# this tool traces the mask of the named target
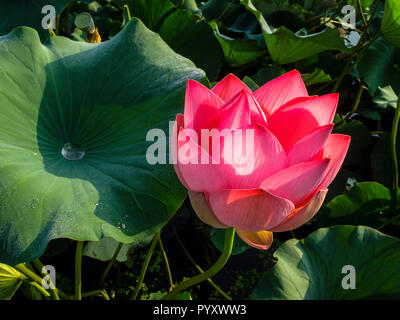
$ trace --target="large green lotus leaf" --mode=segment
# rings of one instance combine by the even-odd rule
[[[167,222],[184,200],[185,191],[177,179],[172,166],[163,164],[151,165],[146,161],[146,151],[153,141],[146,142],[146,133],[153,128],[163,129],[168,137],[169,123],[183,107],[185,86],[188,79],[202,80],[205,72],[196,68],[192,62],[172,51],[158,35],[148,30],[139,19],[134,18],[113,40],[98,44],[75,42],[63,37],[52,37],[46,45],[41,45],[37,32],[27,27],[18,28],[0,40],[0,260],[12,265],[39,257],[51,239],[60,238],[97,241],[107,236],[125,243],[141,240],[153,233]],[[72,143],[73,149],[62,147],[67,143]],[[162,157],[165,153],[161,148],[158,155]],[[168,142],[161,138],[160,143]]]
[[[261,29],[262,29],[269,53],[274,61],[280,64],[286,64],[301,60],[315,55],[321,52],[329,50],[337,50],[347,52],[350,50],[345,46],[344,38],[343,40],[336,29],[327,28],[321,32],[308,35],[300,35],[283,26],[276,29],[270,27],[259,10],[254,6],[250,0],[240,0],[241,4],[245,6],[245,8],[254,14],[259,22]]]
[[[251,295],[252,299],[308,299],[312,300],[329,299],[400,299],[400,240],[365,226],[335,226],[328,228],[321,228],[302,240],[291,239],[282,244],[274,254],[278,259],[277,264],[265,273]],[[355,289],[344,289],[342,283],[348,284],[349,270],[342,273],[343,267],[351,265],[355,269]]]
[[[396,0],[386,0],[385,3],[384,15],[382,21],[381,28],[381,32],[384,38],[389,42],[398,47],[400,47],[400,1]]]
[[[42,12],[42,8],[47,5],[53,5],[58,13],[59,13],[64,6],[70,1],[68,0],[17,0],[19,1],[11,0],[2,0],[0,3],[1,20],[0,18],[0,36],[8,33],[18,26],[28,26],[36,29],[39,33],[42,39],[46,39],[49,35],[49,31],[42,28],[42,19],[46,16]]]
[[[391,85],[395,93],[400,92],[400,49],[392,45],[382,38],[379,38],[369,46],[358,65],[358,69],[359,73],[368,86],[368,90],[373,97],[379,87],[384,87]]]

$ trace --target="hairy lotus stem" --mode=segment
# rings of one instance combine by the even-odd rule
[[[397,207],[397,201],[399,186],[399,178],[398,163],[396,147],[396,141],[400,116],[400,99],[399,97],[398,101],[393,121],[392,129],[391,134],[391,149],[393,169],[393,188],[392,203],[393,209],[394,211]],[[400,98],[400,94],[399,92],[399,96]]]
[[[82,257],[82,253],[84,242],[85,241],[78,241],[76,250],[75,261],[75,299],[78,300],[82,300],[82,295],[81,290],[82,286],[81,281],[81,275]]]
[[[195,276],[185,281],[176,287],[169,293],[162,300],[170,300],[175,298],[181,292],[210,278],[220,271],[224,266],[228,260],[230,256],[232,251],[235,233],[235,228],[226,229],[225,234],[224,248],[222,253],[220,257],[214,265],[203,273]]]
[[[164,249],[164,248],[161,237],[161,233],[159,233],[157,234],[158,238],[158,245],[162,253],[166,270],[169,283],[170,283],[170,289],[171,291],[174,286],[174,285],[171,272],[169,263],[167,255]]]
[[[103,274],[102,275],[99,286],[102,287],[109,272],[112,266],[116,260],[122,248],[123,244],[124,243],[120,242],[112,258],[106,268]]]
[[[50,285],[50,289],[54,299],[56,300],[60,300],[57,287],[56,289],[51,279],[49,276],[48,281]],[[47,270],[42,268],[45,268],[39,259],[36,259],[32,261],[34,265],[38,270],[40,272],[46,271],[45,272],[45,276],[48,276]],[[55,289],[52,289],[53,288]]]
[[[204,271],[196,262],[189,253],[179,236],[176,230],[174,228],[174,232],[177,240],[182,249],[186,256],[191,262],[194,266],[200,273],[204,273]],[[207,280],[211,286],[225,298],[228,300],[232,300],[232,298],[226,293],[216,284],[214,282],[211,278],[208,278]]]
[[[143,265],[142,268],[140,276],[134,291],[131,297],[131,300],[136,300],[137,296],[139,292],[145,276],[148,266],[156,245],[158,241],[158,236],[160,232],[159,230],[156,235],[154,237],[151,244]]]
[[[126,13],[128,21],[132,20],[131,19],[131,15],[129,7],[126,3],[124,6],[124,9]]]
[[[342,72],[338,77],[331,91],[336,93],[343,79],[358,63],[360,61],[364,51],[380,36],[379,31],[363,48],[363,41],[372,22],[375,14],[377,11],[381,0],[377,0],[367,23],[360,37],[359,41],[352,54],[350,58]],[[352,63],[353,60],[357,55],[358,54],[360,55],[358,57],[354,63]],[[362,53],[359,54],[360,51],[362,49]]]

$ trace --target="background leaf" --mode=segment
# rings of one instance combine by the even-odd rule
[[[212,29],[206,20],[186,10],[177,10],[167,17],[161,27],[159,33],[165,42],[176,52],[192,60],[197,66],[205,71],[210,81],[216,80],[223,64],[223,54],[220,45],[215,37]]]
[[[400,260],[400,239],[388,236],[368,227],[358,226],[335,226],[330,228],[323,228],[316,231],[303,240],[289,240],[279,247],[274,255],[278,258],[277,264],[271,269],[265,273],[252,294],[252,299],[318,299],[400,299],[400,271],[398,267]],[[347,265],[354,266],[356,273],[356,289],[344,290],[341,284],[343,277],[342,268]]]
[[[42,20],[46,14],[41,13],[43,7],[47,5],[53,5],[55,8],[58,14],[66,4],[70,2],[69,0],[20,0],[16,1],[0,1],[0,12],[5,14],[0,18],[0,36],[8,33],[18,26],[28,26],[34,28],[38,31],[41,38],[43,41],[49,37],[49,31],[42,28]]]
[[[379,38],[367,49],[358,65],[358,71],[362,78],[367,83],[369,92],[373,97],[378,87],[384,87],[390,84],[395,92],[400,92],[400,50],[389,43],[382,38]]]
[[[390,188],[392,188],[393,182],[393,165],[392,158],[390,150],[391,149],[390,138],[390,133],[385,133],[380,136],[378,140],[374,146],[371,156],[371,160],[372,172],[373,176],[377,181]],[[397,156],[400,160],[400,149],[397,144]],[[400,137],[400,133],[397,136],[397,142]]]
[[[385,0],[385,5],[384,14],[381,27],[381,31],[384,38],[389,42],[398,47],[400,47],[400,2],[397,0]]]
[[[327,28],[321,32],[307,35],[300,35],[283,26],[276,29],[270,27],[262,15],[261,12],[256,9],[250,0],[241,0],[241,3],[256,16],[263,31],[264,36],[270,55],[275,62],[281,64],[286,64],[301,60],[327,50],[338,50],[346,52],[349,51],[336,29]]]
[[[319,226],[328,226],[341,224],[358,225],[366,225],[374,227],[377,227],[385,221],[384,211],[389,209],[391,201],[391,197],[389,189],[382,185],[376,182],[361,182],[352,187],[347,193],[337,196],[324,207],[325,215],[321,215],[321,221]]]

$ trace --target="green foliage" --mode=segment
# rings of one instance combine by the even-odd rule
[[[396,93],[395,93],[390,85],[387,86],[382,88],[383,87],[378,87],[376,94],[372,101],[381,108],[385,109],[389,106],[396,108],[398,100],[398,97]]]
[[[352,140],[346,157],[344,163],[345,166],[369,167],[369,163],[364,160],[368,159],[372,148],[373,142],[370,131],[363,122],[357,120],[353,120],[335,129],[335,133],[350,135]]]
[[[0,11],[2,15],[0,21],[0,36],[7,34],[16,27],[21,26],[28,26],[36,29],[39,33],[42,40],[47,39],[49,35],[49,31],[42,28],[42,20],[44,16],[41,11],[44,6],[49,5],[54,5],[58,13],[65,5],[71,1],[67,0],[20,0],[18,1],[0,1]]]
[[[186,79],[195,79],[209,86],[232,72],[243,80],[253,91],[273,79],[293,69],[299,70],[311,96],[339,92],[340,97],[333,133],[351,135],[350,148],[341,170],[331,185],[322,209],[311,222],[295,231],[295,235],[305,239],[285,241],[294,234],[274,233],[274,246],[260,260],[264,270],[271,266],[272,252],[277,245],[278,264],[263,275],[251,297],[257,299],[324,299],[399,298],[399,240],[362,225],[377,228],[399,238],[398,220],[388,221],[399,216],[392,197],[394,175],[390,133],[400,90],[400,5],[398,0],[375,1],[371,0],[322,1],[312,0],[203,0],[82,0],[21,0],[0,2],[0,261],[13,265],[40,257],[51,239],[62,238],[62,249],[53,241],[42,256],[57,265],[57,287],[69,293],[73,291],[73,274],[60,269],[63,256],[70,252],[74,240],[88,240],[84,252],[84,263],[90,260],[87,283],[96,283],[115,252],[119,242],[124,244],[104,285],[112,299],[130,298],[147,252],[146,243],[155,232],[168,223],[190,233],[205,226],[185,221],[180,211],[176,219],[170,220],[182,203],[186,194],[170,165],[149,165],[145,158],[147,147],[154,141],[145,141],[148,130],[158,127],[168,133],[168,125],[183,108]],[[216,282],[232,296],[247,298],[260,277],[259,269],[238,270],[238,266],[249,266],[253,252],[239,237],[235,237],[232,262]],[[162,299],[169,287],[163,254],[156,248],[139,295],[141,300]],[[26,276],[9,266],[0,264],[0,299],[18,298],[22,293],[29,299],[43,299],[43,295],[26,281]],[[204,271],[223,248],[224,230],[207,230],[204,239],[194,239],[184,244]],[[187,259],[173,240],[172,228],[164,227],[163,232],[175,286],[185,280]],[[101,44],[87,44],[88,31],[77,29],[74,23],[75,16],[83,12],[90,13],[102,39]],[[199,298],[221,299],[221,293],[205,284],[183,292],[177,299],[187,300]],[[58,15],[54,38],[41,27],[43,5],[55,5]],[[357,275],[357,290],[343,290],[341,268],[346,264],[355,265]],[[356,30],[346,30],[340,23],[342,7],[345,3],[356,7]],[[84,159],[69,162],[60,154],[65,143],[72,143],[75,151],[85,149]],[[361,36],[360,45],[348,47],[349,32]],[[400,156],[399,138],[396,145],[398,160]],[[359,87],[361,91],[360,102],[356,100]],[[128,5],[131,23],[124,5]],[[362,13],[368,25],[367,33]]]
[[[209,23],[213,28],[215,32],[215,35],[219,42],[222,48],[227,64],[232,67],[239,67],[247,64],[262,56],[266,56],[266,50],[258,45],[257,41],[253,39],[236,39],[228,37],[220,33],[217,24],[213,22]]]
[[[327,50],[336,50],[348,52],[348,50],[343,39],[339,35],[338,31],[334,29],[328,28],[320,32],[311,34],[304,34],[300,31],[295,33],[284,26],[282,26],[276,29],[268,25],[261,12],[256,9],[250,0],[241,0],[242,4],[257,17],[263,32],[264,37],[270,54],[273,60],[277,63],[282,64],[286,64],[304,59]]]
[[[374,227],[377,227],[384,222],[391,204],[391,199],[390,190],[384,186],[376,182],[361,182],[353,187],[345,194],[339,195],[329,202],[326,206],[326,215],[322,216],[322,220],[319,226],[327,226],[339,224],[347,225],[366,225]]]
[[[211,240],[217,249],[222,252],[224,247],[225,231],[225,229],[217,229],[213,228],[211,232]],[[242,253],[246,251],[249,247],[246,243],[243,242],[238,235],[236,235],[234,241],[231,255],[237,255]]]
[[[400,295],[399,289],[400,283],[400,273],[398,268],[400,261],[400,240],[383,234],[369,227],[357,226],[337,226],[329,228],[321,228],[302,240],[288,240],[275,252],[278,262],[273,268],[266,272],[261,280],[257,285],[252,295],[252,299],[337,299],[398,299]],[[356,289],[344,289],[342,285],[346,272],[342,274],[342,268],[347,265],[354,266]]]
[[[123,242],[137,241],[147,237],[167,222],[181,204],[186,192],[179,183],[171,165],[153,166],[146,161],[146,151],[150,143],[145,141],[148,128],[158,127],[168,132],[169,122],[182,107],[185,81],[191,77],[200,80],[205,76],[202,71],[195,68],[192,62],[177,55],[155,34],[151,32],[138,20],[133,19],[119,35],[108,42],[96,45],[75,42],[61,37],[52,38],[48,44],[41,45],[36,32],[28,28],[21,28],[0,39],[1,62],[0,69],[0,106],[1,110],[0,155],[1,202],[0,213],[0,260],[12,264],[39,257],[51,239],[61,237],[96,241],[108,236]],[[81,161],[67,161],[61,154],[64,143],[70,143],[86,148],[86,154]]]
[[[395,92],[400,92],[400,49],[392,45],[382,38],[379,38],[368,48],[358,66],[358,71],[362,78],[367,83],[370,94],[373,96],[378,88],[379,87],[384,87],[391,85]]]
[[[400,2],[396,0],[385,0],[385,9],[381,27],[381,31],[384,38],[389,42],[398,47],[400,47]]]
[[[374,178],[381,183],[388,187],[392,187],[393,183],[393,175],[392,156],[390,152],[390,134],[382,134],[374,146],[371,156],[372,173]],[[400,148],[397,148],[397,158],[400,159]],[[399,139],[399,133],[396,138]]]
[[[0,263],[0,300],[10,300],[18,289],[23,281],[27,279],[27,277],[17,270],[12,267],[2,263]]]
[[[330,75],[325,73],[324,70],[317,68],[313,71],[313,72],[305,74],[302,75],[302,78],[306,86],[309,86],[317,84],[324,83],[331,81],[332,79]]]

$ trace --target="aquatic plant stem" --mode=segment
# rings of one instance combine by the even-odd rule
[[[160,232],[159,230],[155,235],[152,241],[148,252],[145,259],[137,284],[133,293],[131,297],[131,300],[136,300],[137,297],[144,279],[148,266],[156,245],[158,241],[158,236]]]
[[[124,7],[127,17],[128,21],[132,20],[131,19],[131,15],[129,7],[126,3],[124,6]]]
[[[195,261],[189,253],[185,246],[184,245],[177,232],[174,230],[175,235],[177,240],[179,244],[186,256],[191,262],[194,266],[200,273],[204,273],[204,271]],[[228,300],[232,300],[232,298],[226,293],[216,284],[214,282],[211,278],[208,278],[207,280],[214,289],[221,294],[224,298]]]
[[[42,278],[28,268],[25,264],[26,263],[22,263],[17,265],[14,268],[21,272],[33,281],[26,280],[27,283],[32,286],[39,290],[44,297],[50,297],[50,293],[45,289],[41,286],[42,282]]]
[[[232,251],[235,234],[235,228],[226,229],[225,234],[224,248],[222,253],[220,257],[214,265],[203,273],[195,276],[185,281],[176,287],[169,293],[162,300],[168,300],[175,299],[178,294],[184,290],[185,290],[204,281],[213,276],[221,270],[224,266],[228,260],[230,256]]]
[[[112,258],[108,264],[102,275],[99,285],[99,287],[102,287],[109,272],[111,268],[115,262],[122,248],[123,244],[124,243],[120,242]]]
[[[350,112],[342,119],[336,124],[336,128],[340,125],[346,123],[357,110],[360,102],[364,87],[363,83],[361,82],[359,82],[359,87],[357,93],[356,99]]]
[[[393,178],[391,194],[391,208],[393,212],[396,212],[397,207],[398,203],[399,183],[399,175],[397,153],[396,146],[396,142],[399,122],[400,120],[400,100],[399,98],[397,105],[394,116],[393,121],[390,139],[391,151],[393,171]],[[392,223],[400,218],[400,214],[397,214],[377,228],[377,230],[380,230]]]
[[[15,268],[27,276],[31,279],[40,284],[41,284],[42,280],[42,278],[28,268],[25,264],[26,263],[23,263],[16,265]]]
[[[332,89],[333,93],[337,92],[338,89],[345,76],[357,65],[363,55],[363,53],[380,35],[379,31],[363,48],[363,41],[365,37],[369,27],[379,6],[381,0],[377,0],[374,7],[373,11],[372,11],[366,26],[365,26],[358,43],[353,52],[350,58],[342,72],[338,77]],[[353,59],[359,54],[355,62],[353,64]],[[360,49],[363,52],[359,53]]]
[[[358,5],[362,18],[365,29],[366,27],[366,32],[368,36],[369,40],[370,38],[370,34],[368,28],[368,24],[365,17],[363,10],[362,3],[361,5],[361,0],[356,0],[358,1]]]
[[[51,296],[49,292],[46,290],[40,285],[37,282],[33,281],[26,281],[27,283],[33,287],[35,287],[45,298],[49,298]]]
[[[56,300],[60,300],[59,293],[58,295],[58,290],[57,288],[53,289],[51,288],[55,287],[55,286],[52,281],[50,277],[49,278],[50,288],[50,292],[51,292],[54,299]],[[38,270],[40,272],[42,272],[44,269],[46,272],[45,276],[48,276],[47,271],[47,270],[42,268],[44,267],[43,265],[39,259],[36,259],[32,261],[34,265]]]
[[[78,241],[77,244],[75,258],[75,299],[78,300],[82,300],[82,295],[81,291],[82,287],[81,278],[82,256],[82,252],[84,243],[84,241]]]
[[[169,283],[170,283],[170,290],[172,290],[174,286],[174,285],[170,268],[168,258],[164,249],[164,248],[161,237],[161,233],[158,233],[158,245],[162,253],[166,270]]]
[[[91,296],[96,296],[100,295],[101,296],[106,300],[110,300],[110,299],[106,291],[104,290],[93,290],[95,291],[85,292],[87,293],[82,293],[82,298],[93,297]]]
[[[398,99],[397,107],[396,107],[391,133],[391,140],[390,138],[391,146],[391,150],[393,170],[393,175],[392,198],[392,208],[394,211],[397,207],[397,201],[399,186],[399,177],[398,163],[396,147],[396,141],[400,116],[400,99]]]

